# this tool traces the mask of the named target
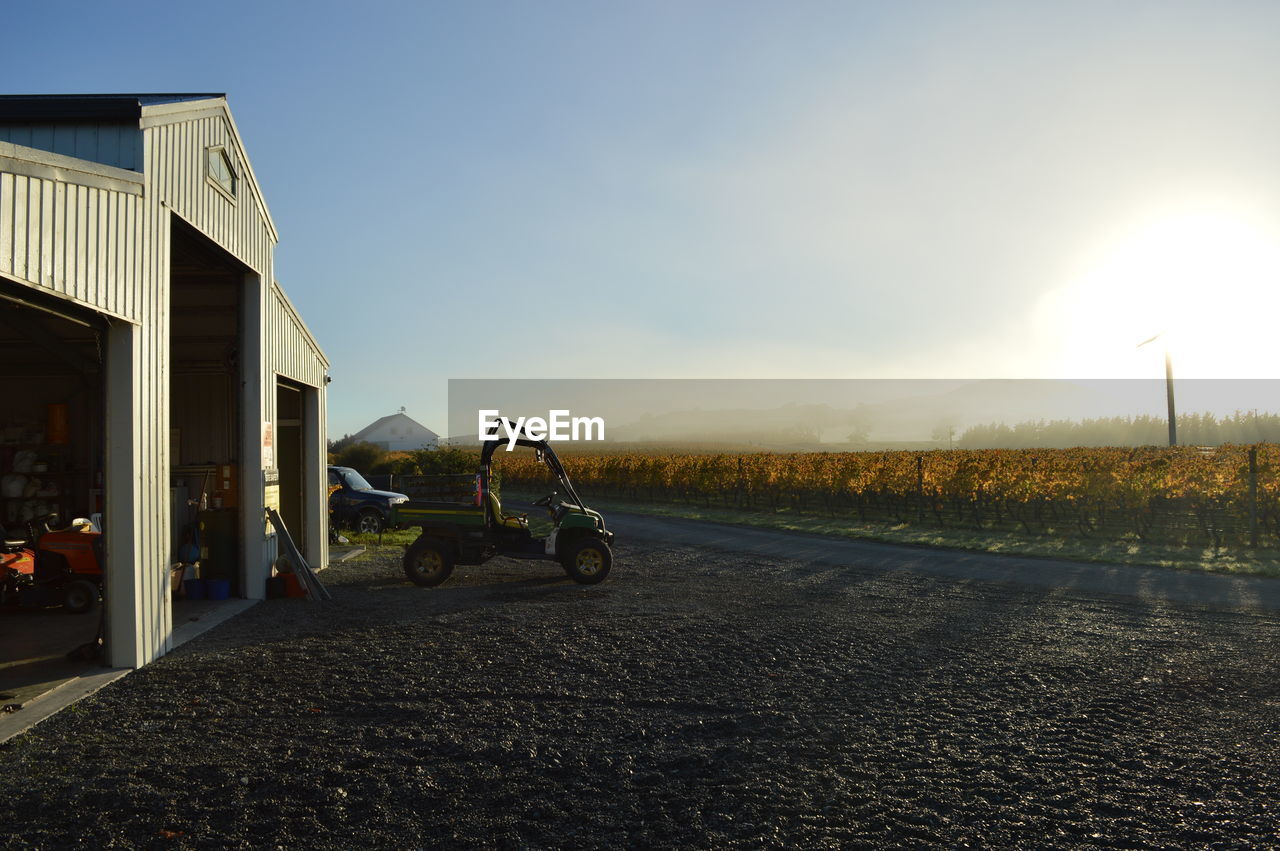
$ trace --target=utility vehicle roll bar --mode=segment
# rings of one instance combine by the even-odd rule
[[[542,462],[552,471],[565,491],[573,499],[573,504],[584,507],[584,504],[574,488],[557,455],[546,440],[536,440],[528,437],[527,432],[521,431],[516,434],[515,445],[534,449],[540,452]],[[507,446],[511,441],[505,440],[486,441],[483,445],[481,455],[481,464],[485,471],[487,480],[491,471],[492,456],[500,445]]]

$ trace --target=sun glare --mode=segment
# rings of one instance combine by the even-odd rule
[[[1280,378],[1280,354],[1275,347],[1275,327],[1280,315],[1280,235],[1241,216],[1217,212],[1198,212],[1158,218],[1134,229],[1100,249],[1069,284],[1052,295],[1041,305],[1042,328],[1060,341],[1058,371],[1080,377],[1147,377],[1162,360],[1166,347],[1174,360],[1176,374],[1190,378]],[[1158,334],[1158,338],[1139,351],[1138,344]]]

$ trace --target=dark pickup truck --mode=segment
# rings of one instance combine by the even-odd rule
[[[349,528],[359,532],[377,534],[390,525],[394,512],[394,506],[407,502],[409,498],[404,494],[374,489],[364,477],[352,467],[330,466],[328,470],[329,482],[329,508],[332,525],[339,528]]]

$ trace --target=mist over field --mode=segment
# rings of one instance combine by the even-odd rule
[[[1162,380],[652,380],[450,380],[449,437],[455,445],[478,442],[477,411],[496,410],[514,421],[520,416],[546,418],[551,411],[567,411],[573,416],[602,417],[607,424],[604,441],[564,444],[568,449],[602,449],[617,445],[739,449],[820,450],[917,448],[921,447],[1008,448],[1161,444],[1167,439],[1166,383]],[[1280,440],[1280,380],[1188,380],[1176,383],[1181,442],[1208,445]]]

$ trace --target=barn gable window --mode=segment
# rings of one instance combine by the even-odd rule
[[[208,177],[211,183],[230,198],[235,199],[237,185],[237,177],[230,158],[224,149],[220,147],[211,147],[207,152]]]

